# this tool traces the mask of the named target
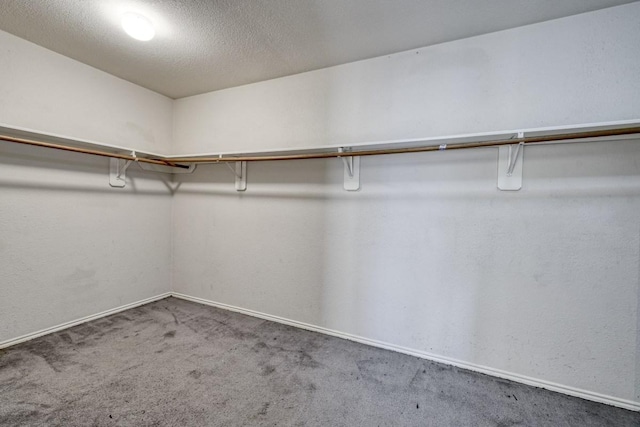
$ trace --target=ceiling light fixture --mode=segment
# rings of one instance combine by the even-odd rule
[[[150,41],[155,35],[155,30],[150,20],[143,16],[132,12],[127,12],[122,17],[121,23],[124,30],[128,35],[135,39],[142,41]]]

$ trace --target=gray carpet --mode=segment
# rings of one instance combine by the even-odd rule
[[[640,426],[640,414],[490,377],[416,358],[176,299],[170,298],[85,324],[0,351],[0,425],[95,426],[303,426]]]

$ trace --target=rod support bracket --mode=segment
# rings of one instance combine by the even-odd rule
[[[247,171],[247,161],[236,161],[233,167],[229,162],[224,162],[224,164],[235,177],[235,186],[237,191],[245,191],[247,187],[247,181],[246,177]],[[222,159],[222,155],[220,155],[219,159]],[[219,160],[215,162],[220,164]]]
[[[246,191],[247,187],[247,161],[239,161],[234,164],[235,171],[227,162],[226,164],[232,171],[235,176],[235,187],[237,192]]]
[[[359,190],[360,186],[360,156],[337,156],[342,160],[344,167],[344,189],[348,191],[355,191]],[[341,147],[338,149],[339,153],[348,153],[352,150],[350,148]]]
[[[110,164],[109,183],[111,187],[118,188],[124,188],[126,185],[126,172],[129,167],[134,161],[115,158],[110,158]]]
[[[498,156],[498,181],[497,188],[503,191],[519,191],[522,187],[523,158],[524,156],[524,132],[518,132],[517,137],[518,142],[513,144],[500,146]]]

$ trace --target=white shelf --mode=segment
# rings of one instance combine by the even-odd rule
[[[166,159],[189,157],[248,156],[293,155],[298,154],[335,152],[342,147],[348,147],[357,150],[403,148],[448,144],[504,140],[514,137],[521,131],[528,137],[564,133],[582,132],[640,126],[640,119],[628,120],[550,127],[509,130],[500,131],[419,138],[363,142],[346,144],[334,143],[323,146],[296,148],[276,148],[257,151],[245,150],[163,155],[155,152],[86,140],[79,139],[63,135],[47,134],[24,128],[15,127],[0,123],[0,134],[16,137],[67,145],[80,148],[97,149],[119,154],[129,154],[134,150],[139,157]],[[636,135],[624,136],[605,137],[611,139],[637,138]],[[577,142],[586,142],[597,139],[603,140],[599,138],[581,139]]]

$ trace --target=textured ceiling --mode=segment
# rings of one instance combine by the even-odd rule
[[[627,0],[278,0],[149,0],[145,1],[113,0],[1,0],[0,29],[170,97],[177,98],[378,56],[631,2]],[[155,22],[157,37],[148,43],[131,39],[120,29],[120,15],[127,11],[142,13]]]

